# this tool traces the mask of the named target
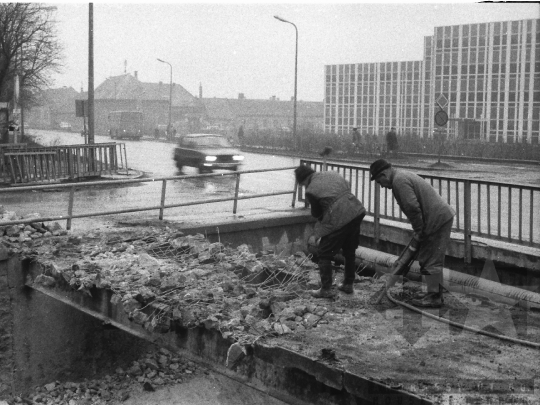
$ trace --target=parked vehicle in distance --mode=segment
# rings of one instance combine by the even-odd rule
[[[236,171],[243,161],[244,157],[239,150],[234,147],[224,136],[216,134],[189,134],[181,137],[177,146],[174,152],[174,159],[179,170],[186,166],[198,168],[199,173],[211,172],[215,169],[222,169]]]
[[[108,117],[109,125],[109,136],[113,139],[129,139],[140,140],[142,136],[143,118],[143,113],[139,111],[115,111],[109,113]]]
[[[60,122],[59,125],[59,129],[66,131],[71,132],[72,128],[71,124],[68,122]]]

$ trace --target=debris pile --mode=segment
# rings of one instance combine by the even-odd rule
[[[318,287],[319,277],[316,265],[302,251],[284,258],[270,250],[253,253],[246,244],[231,249],[220,242],[211,243],[201,235],[183,235],[180,231],[159,232],[125,239],[113,236],[94,245],[85,243],[84,251],[79,250],[80,237],[59,238],[55,247],[39,254],[42,272],[33,282],[49,287],[71,288],[91,296],[93,288],[108,289],[114,292],[110,302],[121,305],[132,321],[153,332],[165,333],[178,326],[191,328],[199,326],[219,330],[223,337],[249,345],[262,336],[277,335],[306,330],[328,321],[324,318],[329,309],[311,302],[307,290]],[[47,254],[54,256],[50,261],[45,260]],[[64,260],[71,256],[74,260]]]
[[[208,371],[195,363],[180,357],[165,348],[160,348],[159,351],[152,351],[135,361],[127,368],[117,368],[114,374],[97,379],[78,382],[66,382],[54,381],[34,389],[32,393],[26,396],[17,397],[10,399],[9,404],[39,404],[93,405],[119,403],[126,400],[138,390],[152,391],[165,386],[184,383],[194,376],[204,373],[208,374]]]
[[[34,241],[41,238],[51,236],[59,236],[66,235],[67,231],[61,227],[61,225],[56,222],[49,224],[40,221],[40,214],[34,213],[23,216],[18,215],[12,211],[8,211],[2,206],[0,206],[0,222],[23,220],[30,220],[35,219],[35,222],[27,224],[21,224],[0,226],[0,243],[4,245],[13,253],[22,253],[27,247],[32,246]]]

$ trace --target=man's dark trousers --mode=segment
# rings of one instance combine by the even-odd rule
[[[338,253],[342,249],[345,262],[345,271],[344,284],[353,284],[355,277],[355,267],[356,250],[359,245],[360,226],[364,215],[357,217],[338,230],[321,238],[318,250],[319,267],[322,289],[330,289],[332,285],[332,269],[331,262]]]

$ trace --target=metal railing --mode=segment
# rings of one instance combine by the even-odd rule
[[[163,220],[165,209],[204,204],[233,201],[232,213],[236,215],[239,200],[292,194],[292,208],[296,200],[303,201],[302,188],[295,184],[292,190],[286,190],[240,196],[240,182],[242,174],[247,174],[289,170],[294,170],[297,166],[281,168],[239,171],[235,172],[189,175],[144,179],[98,181],[64,184],[24,186],[0,189],[0,193],[8,193],[29,190],[66,189],[70,191],[66,215],[39,218],[40,222],[67,220],[66,229],[71,229],[72,220],[78,218],[93,217],[153,210],[159,210],[159,219]],[[477,235],[485,238],[505,241],[516,244],[536,247],[540,246],[540,230],[538,224],[540,213],[540,187],[438,176],[422,175],[456,211],[453,230],[464,234],[466,260],[470,261],[472,252],[471,235]],[[85,213],[74,213],[73,209],[77,191],[102,185],[110,186],[143,183],[162,182],[159,204],[131,208]],[[374,217],[375,240],[379,240],[381,219],[403,222],[409,222],[398,206],[390,190],[382,188],[369,180],[369,167],[327,163],[328,169],[342,174],[350,183],[352,192],[363,202],[368,214]],[[166,200],[167,181],[211,177],[235,176],[236,180],[233,196],[168,204]],[[301,163],[309,165],[317,171],[323,170],[324,162],[301,159]],[[0,222],[0,226],[37,222],[33,219]]]
[[[23,145],[7,145],[0,147],[0,177],[5,183],[18,184],[40,182],[55,182],[59,180],[80,178],[99,175],[105,173],[109,174],[122,168],[127,168],[127,160],[125,148],[125,144],[119,143],[99,143],[97,144],[69,145],[42,147],[27,147]]]
[[[23,186],[15,188],[0,188],[0,194],[24,191],[69,189],[69,197],[66,215],[45,217],[7,221],[0,221],[0,226],[3,226],[65,220],[67,230],[71,229],[72,219],[111,215],[154,210],[159,210],[159,219],[163,220],[165,209],[229,201],[233,201],[232,213],[237,214],[238,200],[243,200],[281,195],[292,194],[292,207],[295,206],[297,187],[296,183],[291,189],[271,192],[247,195],[240,195],[240,180],[242,174],[246,174],[277,171],[292,170],[297,166],[280,168],[253,170],[248,170],[232,172],[189,175],[155,178],[82,182],[66,184]],[[162,182],[159,204],[125,209],[74,214],[73,209],[76,196],[76,192],[102,185],[110,186],[143,183]],[[194,178],[223,177],[224,176],[232,176],[236,177],[234,195],[230,197],[217,198],[169,204],[166,203],[167,182],[170,181]]]
[[[456,211],[453,230],[464,234],[466,255],[470,260],[471,250],[471,235],[477,235],[484,238],[504,241],[517,244],[536,247],[540,246],[540,187],[534,186],[440,176],[420,175],[429,182]],[[364,205],[369,215],[375,218],[375,239],[379,234],[379,218],[402,222],[409,222],[397,204],[390,190],[383,188],[370,180],[369,167],[327,163],[328,169],[339,172],[350,182],[351,190]],[[322,171],[324,162],[301,159],[301,163],[311,166],[316,171]],[[299,196],[303,200],[300,189]]]

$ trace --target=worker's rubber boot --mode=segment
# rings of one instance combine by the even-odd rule
[[[356,259],[354,252],[351,256],[345,257],[344,278],[342,283],[338,286],[338,290],[339,290],[347,294],[352,294],[354,291],[353,284],[356,276],[355,269],[356,271],[355,257]]]
[[[311,291],[311,295],[315,298],[330,298],[334,297],[335,293],[331,290],[332,284],[332,279],[333,271],[332,266],[330,260],[320,260],[318,264],[321,282],[321,287],[319,290],[315,290]]]
[[[419,307],[430,308],[440,308],[443,304],[443,300],[441,284],[442,280],[442,273],[430,275],[424,275],[427,287],[427,294],[422,297],[415,299],[411,301],[412,305]]]
[[[347,294],[353,294],[354,292],[354,288],[352,283],[350,284],[343,282],[338,286],[338,290],[339,290]]]

